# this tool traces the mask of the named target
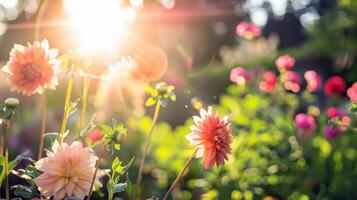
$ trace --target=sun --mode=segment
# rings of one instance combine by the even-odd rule
[[[65,0],[64,5],[70,19],[70,23],[74,31],[78,47],[80,51],[91,52],[105,51],[105,52],[114,50],[119,48],[121,43],[128,35],[128,25],[135,21],[137,13],[132,7],[124,7],[119,0]]]

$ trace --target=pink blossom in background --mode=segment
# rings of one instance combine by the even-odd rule
[[[280,71],[284,71],[291,70],[293,67],[295,63],[295,59],[289,55],[285,54],[287,55],[280,56],[275,60],[275,64],[276,66],[279,70]]]
[[[315,118],[307,114],[303,113],[300,113],[295,116],[295,126],[301,131],[305,133],[308,133],[314,131],[316,128],[316,123]]]
[[[26,46],[15,44],[13,48],[10,53],[10,58],[5,67],[1,69],[8,74],[8,80],[11,86],[11,90],[22,93],[25,95],[31,95],[37,93],[42,93],[46,89],[54,89],[58,83],[57,77],[55,75],[55,69],[58,65],[57,56],[58,51],[55,49],[50,49],[47,39],[40,42],[35,42]]]
[[[264,92],[269,93],[274,92],[275,88],[276,89],[278,82],[278,81],[277,77],[275,73],[271,71],[268,71],[264,72],[262,77],[263,79],[259,84],[259,89]]]
[[[211,168],[215,165],[223,165],[226,160],[228,160],[228,155],[231,151],[232,138],[230,124],[227,117],[221,117],[216,114],[212,113],[212,109],[210,106],[207,111],[203,109],[200,110],[200,116],[193,116],[195,125],[190,127],[192,132],[185,137],[189,140],[190,144],[198,148],[198,151],[196,155],[197,158],[202,157],[203,159],[203,165],[206,169]]]
[[[243,85],[248,82],[251,82],[252,80],[252,75],[247,71],[244,68],[240,67],[235,67],[237,68],[233,68],[230,73],[230,80],[233,82],[238,84],[239,85]]]
[[[92,179],[94,175],[96,162],[98,158],[94,156],[90,149],[86,147],[83,147],[81,142],[74,142],[70,145],[63,143],[61,145],[56,141],[52,148],[52,151],[47,151],[47,157],[41,159],[35,163],[35,167],[43,173],[34,180],[39,190],[44,197],[54,197],[54,200],[58,200],[65,199],[65,197],[78,197],[82,199],[89,193]],[[103,173],[99,171],[96,182],[99,183],[98,179]]]
[[[286,90],[291,91],[295,93],[298,93],[300,90],[300,86],[301,82],[300,77],[298,73],[293,71],[288,71],[280,76],[282,76],[282,81]]]
[[[351,101],[353,102],[357,102],[357,82],[356,82],[347,90],[347,94]]]
[[[327,110],[327,115],[329,119],[335,118],[338,117],[342,117],[346,115],[343,111],[335,107],[329,107]]]
[[[242,22],[238,24],[236,28],[236,32],[238,36],[243,37],[248,40],[252,39],[261,35],[261,30],[258,26],[253,23],[250,23]]]
[[[305,72],[304,77],[306,79],[307,85],[306,89],[310,92],[314,92],[320,89],[322,85],[322,81],[320,77],[315,71],[311,70]]]
[[[345,92],[346,88],[345,82],[343,78],[339,76],[332,76],[326,81],[324,89],[325,94],[329,96],[334,95],[338,96],[343,94]]]
[[[323,129],[325,137],[328,139],[332,139],[337,137],[341,134],[341,130],[340,127],[335,127],[335,128],[328,125],[325,125]]]

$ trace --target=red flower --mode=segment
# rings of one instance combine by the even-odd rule
[[[235,67],[237,68],[233,68],[230,73],[230,80],[233,82],[238,84],[239,85],[243,85],[247,82],[251,82],[252,81],[252,77],[250,73],[245,70],[244,68],[240,67]]]
[[[252,23],[250,23],[242,22],[238,24],[236,28],[236,32],[238,36],[243,37],[248,40],[252,39],[261,35],[261,29],[256,25]]]
[[[191,127],[192,133],[185,136],[190,142],[190,144],[198,148],[198,151],[196,157],[203,157],[203,164],[206,169],[211,168],[215,165],[219,166],[224,164],[225,160],[228,160],[228,154],[230,154],[231,150],[232,137],[231,134],[230,124],[227,117],[221,117],[216,114],[213,114],[210,106],[207,112],[203,109],[200,110],[201,117],[195,116],[193,118],[195,122],[195,125]]]
[[[321,88],[322,84],[321,78],[319,76],[315,71],[310,70],[305,72],[304,77],[305,78],[307,82],[307,86],[306,88],[309,92],[313,92]]]
[[[291,91],[295,93],[298,93],[300,90],[300,77],[298,73],[293,71],[287,71],[286,73],[282,74],[282,81],[286,90]]]
[[[40,42],[35,42],[26,46],[15,44],[13,48],[10,53],[10,58],[3,70],[9,74],[8,79],[11,85],[11,90],[23,93],[25,95],[31,95],[35,93],[42,93],[46,89],[55,89],[55,87],[58,83],[57,79],[55,75],[55,67],[57,67],[58,63],[56,59],[57,53],[57,49],[49,49],[49,45],[47,40]]]
[[[88,138],[90,139],[92,143],[94,143],[101,140],[103,136],[99,129],[95,128],[97,129],[92,130],[91,133],[88,134]]]
[[[345,81],[339,76],[334,76],[330,78],[329,78],[325,84],[324,90],[326,94],[330,96],[331,95],[341,95],[345,92],[346,88]]]
[[[278,81],[277,77],[275,73],[271,71],[267,71],[263,73],[263,80],[259,83],[259,87],[261,91],[268,93],[270,93],[274,91],[277,85]]]
[[[335,107],[329,107],[327,110],[327,115],[329,119],[332,119],[333,118],[346,116],[346,114],[342,111]]]
[[[356,82],[347,90],[347,94],[351,101],[353,102],[357,102],[357,82]]]
[[[275,64],[277,68],[281,71],[291,70],[295,63],[295,59],[289,55],[282,55],[284,56],[280,56],[275,60]]]

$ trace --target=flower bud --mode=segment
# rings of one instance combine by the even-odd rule
[[[11,108],[15,108],[19,106],[20,102],[18,99],[14,98],[7,98],[4,103],[5,103],[6,106]]]
[[[168,91],[168,85],[164,82],[160,82],[162,83],[158,83],[156,86],[156,89],[159,93],[159,95],[163,95],[167,93]]]
[[[117,141],[118,143],[122,143],[126,140],[127,136],[127,132],[123,132],[119,133],[119,135],[117,137]]]

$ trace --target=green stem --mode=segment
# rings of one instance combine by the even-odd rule
[[[83,87],[82,102],[82,106],[80,118],[79,125],[79,131],[78,133],[80,138],[81,136],[80,134],[84,126],[85,120],[85,115],[87,107],[88,97],[88,93],[91,80],[86,77],[85,77],[83,81]]]
[[[160,103],[158,100],[157,102],[154,114],[153,120],[151,126],[149,130],[149,134],[147,139],[146,142],[142,158],[140,164],[139,170],[137,178],[136,185],[134,192],[133,198],[134,200],[136,199],[137,191],[140,185],[142,178],[142,172],[145,161],[146,156],[148,152],[148,150],[153,132],[154,129],[156,125],[158,119],[160,108]]]
[[[90,200],[92,193],[94,185],[98,171],[99,168],[100,158],[102,155],[106,145],[106,143],[102,143],[102,145],[100,147],[98,154],[98,160],[96,162],[94,175],[93,175],[91,183],[90,190],[88,194],[87,200]]]
[[[180,172],[171,186],[165,195],[163,199],[163,200],[167,200],[170,194],[175,187],[179,181],[190,164],[195,156],[198,150],[198,148],[196,148],[196,149],[189,159],[186,162]]]
[[[9,172],[8,165],[8,154],[9,150],[8,141],[9,135],[8,131],[10,128],[10,120],[6,119],[3,122],[4,141],[4,145],[5,163],[4,169],[5,171],[5,190],[6,200],[10,200],[9,189],[9,183],[8,170]]]
[[[38,149],[38,160],[42,158],[43,147],[44,139],[44,135],[46,127],[46,97],[44,92],[41,96],[41,128],[39,144]]]
[[[62,144],[64,138],[64,134],[66,130],[67,121],[69,113],[70,102],[71,98],[73,83],[73,75],[71,72],[71,75],[70,75],[67,89],[65,102],[63,118],[61,127],[61,131],[59,137],[59,143]]]
[[[108,196],[108,200],[113,200],[114,192],[111,190],[109,190]]]

